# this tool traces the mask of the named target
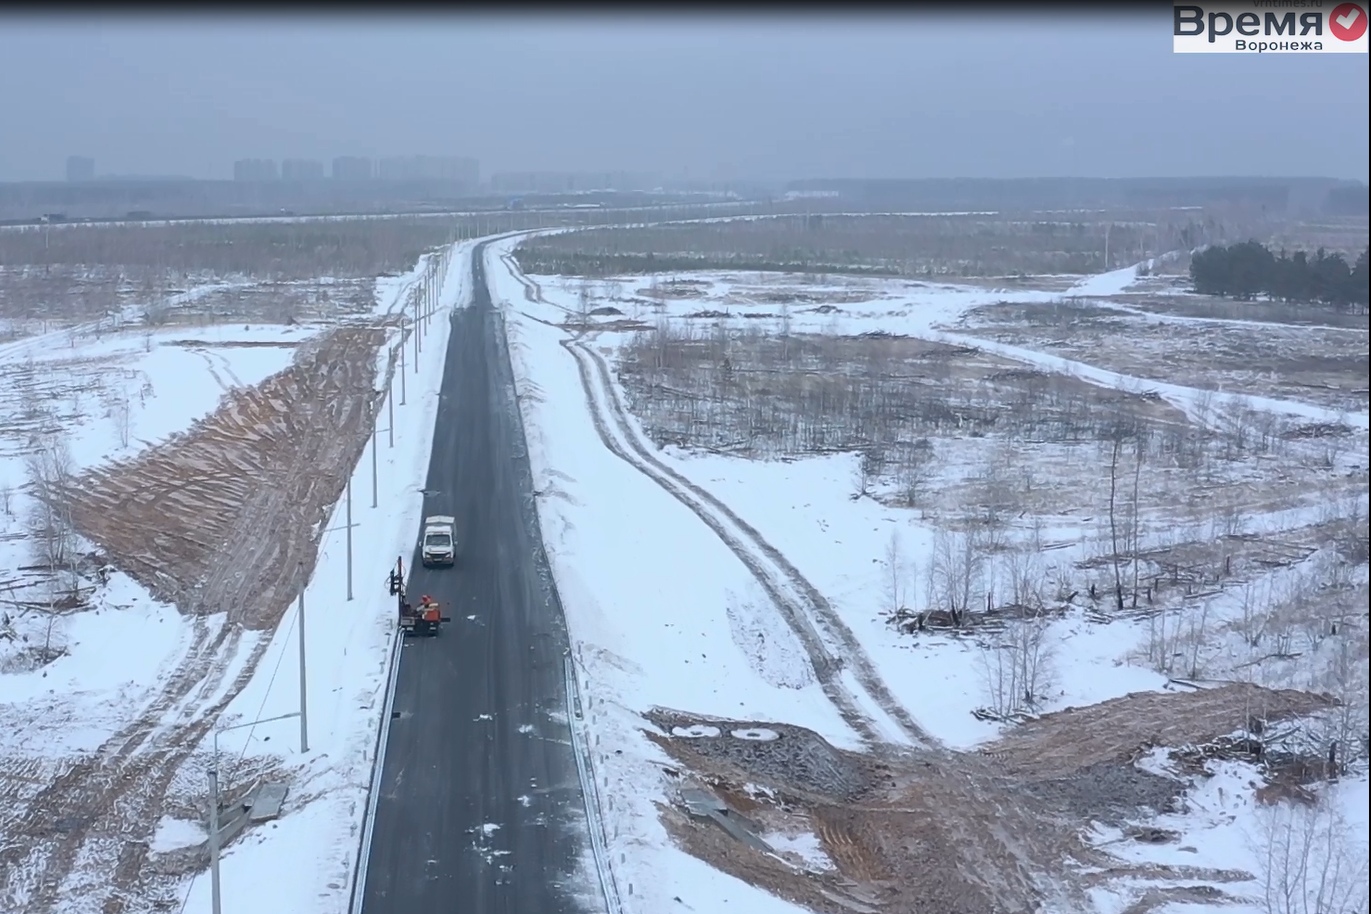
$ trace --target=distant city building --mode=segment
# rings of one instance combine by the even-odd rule
[[[239,182],[274,181],[279,179],[278,165],[274,159],[243,159],[234,162],[234,180]]]
[[[479,181],[479,162],[473,158],[450,156],[430,156],[418,155],[411,156],[382,158],[377,164],[376,177],[388,181],[405,181],[422,180],[452,182],[473,189]]]
[[[305,159],[286,159],[281,162],[281,178],[286,181],[310,181],[322,179],[324,175],[324,166],[322,161]]]
[[[93,158],[81,156],[68,156],[66,163],[66,178],[68,182],[90,181],[94,179],[95,173],[95,162]]]
[[[570,193],[596,191],[634,191],[651,190],[661,185],[661,177],[657,175],[622,172],[588,173],[553,172],[509,172],[491,175],[490,182],[492,190],[502,193]]]
[[[369,158],[353,156],[343,156],[334,158],[332,165],[332,177],[337,180],[360,181],[372,180],[375,176],[374,162]]]

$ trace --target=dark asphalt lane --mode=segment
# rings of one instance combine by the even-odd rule
[[[453,569],[423,569],[414,554],[407,587],[412,600],[428,592],[452,619],[435,638],[410,637],[402,651],[363,897],[364,914],[580,914],[567,885],[587,843],[585,812],[565,715],[564,624],[539,543],[521,425],[512,410],[512,384],[499,317],[491,307],[479,247],[474,256],[473,306],[454,314],[425,497],[424,514],[453,514],[457,519],[459,558]]]

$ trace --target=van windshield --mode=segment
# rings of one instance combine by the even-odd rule
[[[447,547],[451,545],[451,537],[446,534],[433,533],[426,536],[425,541],[425,545],[431,547]]]

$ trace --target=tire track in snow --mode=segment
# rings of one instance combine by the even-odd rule
[[[14,895],[19,880],[33,887],[26,906],[17,910],[37,912],[54,911],[63,895],[74,901],[63,887],[92,831],[108,834],[128,834],[121,822],[125,798],[132,792],[144,802],[147,778],[160,780],[159,772],[166,772],[168,782],[197,740],[187,740],[188,733],[166,719],[176,715],[183,720],[194,715],[193,705],[181,705],[197,686],[208,687],[221,675],[238,642],[238,632],[226,621],[213,636],[203,619],[195,620],[193,640],[157,696],[138,718],[110,737],[98,749],[69,768],[29,802],[16,830],[31,843],[10,845],[0,856],[7,883],[0,888]],[[120,858],[131,848],[120,848]]]
[[[1222,431],[1230,413],[1248,409],[1299,420],[1346,424],[1365,432],[1368,426],[1368,414],[1340,411],[1302,401],[1275,398],[1233,391],[1225,392],[1155,380],[1100,367],[1087,362],[976,336],[972,331],[931,328],[915,330],[912,336],[933,342],[971,347],[1052,373],[1070,376],[1101,387],[1122,390],[1152,391],[1183,413],[1199,426]],[[1206,401],[1210,403],[1204,409],[1198,405]]]
[[[574,337],[559,342],[576,360],[593,425],[608,450],[647,476],[697,515],[745,565],[767,594],[804,649],[823,691],[851,727],[866,740],[874,743],[907,742],[929,749],[938,745],[893,696],[859,642],[819,590],[810,583],[788,559],[722,501],[662,462],[633,430],[604,360],[580,340],[588,330],[583,330]],[[572,317],[573,312],[545,300],[539,285],[524,275],[510,251],[497,255],[530,302],[552,307]],[[870,705],[883,713],[899,732],[885,734],[846,683],[843,675],[845,668],[870,699]],[[837,644],[834,651],[815,627],[816,618]],[[566,329],[522,311],[528,318],[561,330]]]
[[[272,638],[258,637],[235,674],[233,662],[244,646],[245,613],[285,607],[304,584],[317,559],[317,534],[304,541],[286,532],[302,520],[293,513],[298,506],[319,504],[318,487],[330,485],[332,462],[319,463],[320,451],[303,447],[293,450],[279,474],[255,489],[218,555],[188,599],[194,599],[192,638],[167,680],[135,719],[69,768],[36,796],[9,830],[15,839],[0,849],[0,903],[8,914],[51,914],[57,912],[115,914],[148,909],[142,893],[155,879],[148,871],[150,845],[172,781],[222,713],[250,679]],[[323,367],[296,364],[308,382],[296,407],[303,431],[323,437],[341,429],[361,428],[362,398],[373,395],[375,355],[369,334],[344,334],[307,342]],[[270,580],[248,577],[243,569],[277,569],[282,576]],[[225,621],[215,632],[204,619],[225,609]],[[354,467],[357,457],[349,452],[338,463]],[[285,600],[268,600],[268,593],[290,594]]]
[[[823,690],[852,728],[869,742],[880,743],[901,737],[919,747],[933,742],[891,694],[858,641],[821,593],[773,546],[723,502],[661,461],[644,443],[632,427],[603,359],[577,338],[560,342],[575,357],[596,431],[609,450],[647,476],[697,515],[750,570],[803,646]],[[886,734],[843,681],[843,669],[848,669],[874,705],[898,727],[899,734]],[[816,623],[837,643],[832,650]]]
[[[230,389],[230,385],[224,381],[216,369],[216,361],[207,350],[201,347],[195,347],[192,351],[204,359],[208,372],[213,380],[223,393],[227,393]]]

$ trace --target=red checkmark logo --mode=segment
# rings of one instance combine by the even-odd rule
[[[1341,41],[1350,42],[1358,40],[1367,32],[1367,14],[1364,8],[1354,3],[1343,3],[1332,10],[1329,19],[1329,28],[1332,34]]]

